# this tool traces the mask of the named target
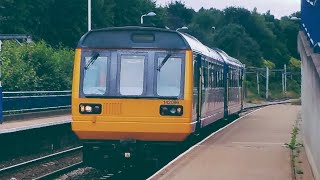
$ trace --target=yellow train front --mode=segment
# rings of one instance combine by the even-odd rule
[[[148,151],[149,147],[166,145],[184,141],[188,136],[201,128],[226,115],[225,106],[224,90],[220,90],[221,94],[215,100],[217,104],[210,104],[217,109],[216,115],[209,118],[201,118],[208,113],[200,111],[205,105],[204,94],[204,88],[201,84],[202,75],[200,61],[210,57],[214,53],[192,37],[178,32],[164,29],[141,27],[121,27],[96,30],[88,32],[81,39],[76,50],[72,92],[72,129],[84,143],[84,161],[92,165],[102,159],[132,158],[139,152]],[[221,70],[221,82],[224,67],[222,57],[217,63],[217,72]],[[241,102],[237,108],[241,111]]]

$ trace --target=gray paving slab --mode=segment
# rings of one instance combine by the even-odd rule
[[[60,116],[36,118],[28,120],[22,121],[10,121],[6,122],[6,121],[2,124],[0,124],[0,134],[12,133],[20,131],[32,129],[37,128],[41,128],[50,126],[63,124],[70,123],[71,121],[71,115],[60,115]]]
[[[290,157],[290,150],[284,145],[290,141],[293,125],[298,116],[300,110],[300,106],[284,105],[277,105],[267,107],[247,116],[198,145],[188,153],[158,172],[152,179],[197,180],[209,179],[226,180],[292,180]]]

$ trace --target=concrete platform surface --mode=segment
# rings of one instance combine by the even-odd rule
[[[55,116],[36,118],[23,121],[5,121],[1,124],[0,125],[0,134],[13,133],[19,131],[27,130],[37,128],[47,127],[50,126],[63,124],[72,122],[71,121],[71,115],[57,115],[59,116]]]
[[[276,105],[261,109],[241,119],[203,142],[177,160],[159,171],[149,179],[200,180],[206,179],[215,180],[292,180],[292,172],[290,158],[290,150],[284,145],[290,141],[292,128],[300,110],[300,106],[282,105]]]

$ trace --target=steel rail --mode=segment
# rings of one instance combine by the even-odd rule
[[[69,172],[78,168],[82,166],[83,162],[83,161],[76,163],[60,169],[49,173],[39,177],[35,178],[34,179],[34,180],[49,179],[53,179],[53,178],[63,174],[67,172]]]
[[[0,169],[0,174],[15,170],[16,169],[25,167],[25,166],[45,160],[56,157],[60,155],[66,154],[67,153],[74,152],[83,148],[83,146],[79,146],[74,148],[62,151],[52,154],[42,157],[31,160],[21,163],[17,164],[7,167]]]

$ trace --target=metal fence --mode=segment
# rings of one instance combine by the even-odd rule
[[[307,36],[311,46],[313,47],[315,52],[320,53],[320,25],[319,21],[320,15],[320,0],[302,0],[301,9],[302,28],[303,28]]]
[[[22,91],[18,92],[3,92],[3,113],[6,115],[11,114],[15,114],[27,112],[33,112],[50,110],[70,108],[71,106],[71,91]]]

